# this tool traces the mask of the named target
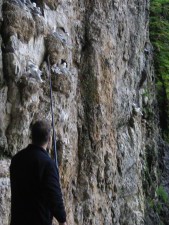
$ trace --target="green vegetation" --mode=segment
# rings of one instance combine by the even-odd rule
[[[159,225],[161,224],[162,225],[166,224],[165,217],[166,213],[165,208],[169,206],[169,197],[167,193],[162,185],[160,185],[160,186],[156,188],[156,194],[153,198],[153,196],[150,197],[150,195],[147,200],[149,207],[153,212],[157,213],[158,217],[160,221]],[[168,211],[167,212],[168,214]]]
[[[162,185],[161,185],[157,188],[156,192],[158,197],[163,203],[168,204],[169,204],[169,197],[167,193]]]
[[[168,207],[169,205],[169,197],[167,193],[162,185],[160,185],[157,189],[156,191],[157,197],[156,201],[154,201],[154,208],[155,210],[161,218],[163,220],[164,213],[163,211],[165,206]]]
[[[169,142],[169,0],[151,0],[150,15],[150,38],[154,48],[154,61],[156,77],[157,92],[160,114],[160,121],[163,133],[163,136],[165,140]]]

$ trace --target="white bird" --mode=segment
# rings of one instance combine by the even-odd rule
[[[40,70],[39,69],[35,64],[30,61],[28,63],[28,72],[27,70],[28,74],[29,74],[38,81],[40,81],[42,84],[43,80],[41,79],[42,71]]]
[[[141,109],[139,108],[135,108],[136,113],[143,115]]]
[[[144,96],[143,100],[145,105],[147,105],[149,100],[147,96]]]
[[[135,112],[136,113],[142,115],[143,115],[143,114],[140,108],[139,107],[138,108],[134,102],[133,104],[133,108]]]
[[[70,73],[67,67],[67,63],[65,62],[63,62],[59,67],[59,68],[61,72],[61,74],[68,75],[70,75]]]
[[[40,7],[33,7],[32,12],[38,16],[40,16],[38,17],[42,16],[42,13]]]
[[[61,63],[60,67],[63,68],[67,68],[67,64],[68,63],[64,62],[62,63]]]
[[[66,61],[63,60],[61,64],[59,66],[56,64],[54,64],[51,68],[52,72],[55,74],[70,75],[70,71],[68,70]]]
[[[60,68],[56,65],[58,64],[54,64],[51,68],[52,72],[56,74],[61,74]]]
[[[35,9],[36,7],[36,3],[34,1],[32,4]]]
[[[67,32],[65,32],[69,38],[70,34]]]
[[[41,10],[40,7],[37,7],[37,12],[38,10],[39,14],[41,14]]]
[[[149,54],[149,50],[146,48],[145,47],[144,52],[147,54]]]
[[[67,113],[62,110],[60,114],[60,121],[62,122],[66,122],[64,121],[68,120],[68,113]]]

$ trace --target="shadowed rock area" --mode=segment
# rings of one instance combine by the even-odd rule
[[[50,103],[50,94],[47,61],[48,56],[50,60],[53,91],[55,126],[57,139],[59,166],[69,225],[126,225],[159,224],[159,218],[155,213],[150,217],[147,205],[147,196],[153,195],[158,183],[158,151],[159,135],[152,58],[152,47],[149,40],[148,21],[149,2],[145,1],[117,0],[97,0],[93,1],[85,0],[40,0],[35,1],[36,7],[29,0],[2,0],[0,4],[0,42],[1,48],[0,59],[0,154],[2,159],[0,163],[0,224],[9,225],[10,200],[9,173],[8,169],[11,157],[30,142],[30,124],[36,120],[46,118],[51,120]]]

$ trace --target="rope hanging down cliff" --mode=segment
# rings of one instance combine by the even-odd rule
[[[57,167],[58,167],[57,153],[56,138],[56,133],[54,127],[54,119],[53,104],[53,98],[52,85],[51,72],[51,68],[50,64],[49,55],[47,60],[48,68],[48,74],[50,85],[50,102],[51,110],[52,120],[53,136],[53,142],[54,156],[54,160]]]

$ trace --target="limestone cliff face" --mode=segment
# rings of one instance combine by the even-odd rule
[[[38,119],[46,118],[51,120],[50,105],[49,81],[47,69],[47,60],[49,56],[52,69],[52,74],[55,126],[56,131],[59,163],[60,172],[69,225],[112,225],[132,225],[151,224],[151,220],[147,223],[145,194],[151,190],[151,181],[146,177],[152,175],[154,184],[158,180],[156,169],[158,133],[155,104],[154,77],[152,62],[151,46],[149,42],[148,25],[148,1],[97,0],[93,1],[85,0],[47,0],[35,1],[37,7],[28,0],[2,0],[0,4],[0,42],[1,46],[0,61],[0,152],[1,156],[0,183],[0,224],[5,225],[9,224],[10,199],[9,178],[8,168],[11,156],[28,144],[30,135],[29,129],[32,122]],[[36,75],[42,73],[41,78]]]

